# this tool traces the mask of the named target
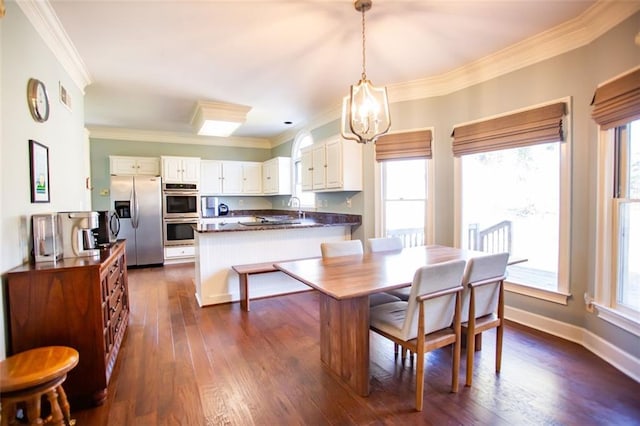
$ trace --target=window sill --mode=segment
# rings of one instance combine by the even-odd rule
[[[505,282],[505,290],[509,292],[523,295],[547,301],[563,305],[568,305],[568,298],[572,295],[567,293],[562,293],[555,291],[545,290],[528,286],[526,285],[508,282]]]
[[[611,308],[598,304],[594,302],[593,305],[596,308],[598,317],[636,336],[640,337],[640,318],[634,318]]]

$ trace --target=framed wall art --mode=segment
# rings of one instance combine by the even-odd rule
[[[46,203],[50,202],[49,164],[48,149],[47,147],[33,140],[29,140],[30,173],[31,191],[31,203]]]

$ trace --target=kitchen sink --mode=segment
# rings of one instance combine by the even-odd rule
[[[269,218],[258,218],[258,220],[249,222],[239,222],[240,225],[249,226],[265,226],[280,225],[284,225],[301,224],[300,220],[296,219],[283,219],[275,218],[271,219]]]

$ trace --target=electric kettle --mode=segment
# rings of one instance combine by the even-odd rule
[[[220,203],[218,207],[218,215],[220,216],[224,216],[228,214],[229,212],[229,208],[226,204],[222,203]]]

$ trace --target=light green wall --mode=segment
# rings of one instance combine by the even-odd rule
[[[30,253],[30,216],[37,213],[89,209],[88,192],[85,188],[85,178],[89,176],[89,167],[85,160],[87,153],[84,131],[84,101],[83,94],[62,66],[15,2],[6,2],[6,14],[0,21],[0,129],[1,133],[0,146],[0,242],[0,271],[4,273],[28,260]],[[49,148],[50,202],[34,204],[30,201],[29,155],[28,139],[36,140]],[[28,79],[33,77],[42,80],[46,84],[50,105],[50,116],[47,122],[37,123],[31,117],[27,106],[26,93]],[[0,300],[0,357],[4,358],[6,338],[4,301]],[[72,100],[72,111],[68,110],[59,100],[59,83],[66,88]]]

